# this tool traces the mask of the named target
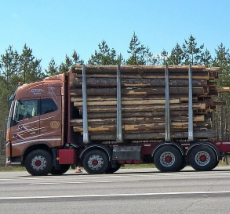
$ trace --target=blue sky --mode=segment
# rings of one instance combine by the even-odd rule
[[[151,51],[156,55],[161,52],[163,48],[170,52],[177,42],[180,44],[192,34],[197,40],[199,46],[203,43],[214,55],[214,49],[222,42],[228,48],[230,48],[230,0],[195,0],[191,1],[187,0],[115,0],[87,0],[83,1],[77,0],[41,0],[37,1],[31,0],[0,0],[0,54],[3,54],[10,44],[20,53],[25,43],[33,50],[33,53],[37,58],[42,59],[42,65],[45,69],[52,57],[58,64],[64,61],[66,54],[70,56],[75,49],[86,63],[91,55],[98,49],[98,45],[102,40],[106,41],[110,48],[114,48],[118,53],[122,53],[126,59],[128,56],[127,50],[134,31],[143,45],[149,46]]]

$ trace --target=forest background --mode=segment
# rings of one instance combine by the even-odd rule
[[[6,49],[4,53],[1,53],[0,60],[0,113],[0,156],[5,156],[5,144],[6,122],[10,104],[9,97],[14,92],[18,85],[18,82],[27,83],[39,81],[48,76],[66,72],[70,69],[73,64],[105,65],[115,65],[119,64],[124,65],[163,65],[167,64],[172,65],[186,65],[190,64],[195,65],[203,65],[207,67],[221,67],[222,71],[217,82],[218,87],[226,86],[230,86],[230,53],[228,48],[220,41],[219,45],[214,50],[210,50],[205,45],[205,43],[197,44],[196,38],[192,35],[180,43],[176,43],[172,50],[168,50],[162,49],[161,53],[157,54],[152,52],[148,46],[143,44],[135,32],[134,32],[129,43],[127,46],[127,53],[118,53],[115,48],[109,46],[105,40],[102,40],[98,45],[98,49],[90,56],[88,61],[82,60],[77,50],[74,50],[71,56],[66,55],[61,63],[58,65],[52,57],[47,68],[42,67],[42,56],[34,56],[32,47],[29,47],[26,43],[22,48],[22,50],[15,50],[13,46],[9,45]],[[216,111],[213,115],[213,128],[216,132],[216,139],[221,140],[230,140],[230,103],[229,92],[226,93],[221,93],[218,98],[219,101],[226,101],[226,105],[218,107]],[[122,56],[124,55],[128,55],[127,59]]]

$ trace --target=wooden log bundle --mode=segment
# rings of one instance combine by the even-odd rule
[[[122,124],[123,135],[125,140],[133,141],[138,140],[163,140],[165,137],[165,66],[120,66],[121,78]],[[117,66],[86,66],[87,107],[89,136],[91,140],[104,141],[116,141],[117,117]],[[212,129],[212,116],[211,112],[215,109],[217,105],[224,105],[224,102],[217,102],[214,96],[218,95],[217,83],[213,81],[217,78],[221,68],[207,68],[204,66],[192,66],[193,116],[194,137],[200,139],[212,138],[215,134]],[[184,140],[188,138],[188,88],[189,84],[188,77],[188,66],[169,66],[169,82],[171,127],[171,139]],[[73,111],[71,123],[74,132],[83,133],[83,124],[82,115],[84,110],[82,106],[83,105],[82,94],[82,66],[73,66],[70,73],[70,93]]]

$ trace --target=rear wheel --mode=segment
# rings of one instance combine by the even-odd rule
[[[163,172],[170,171],[179,171],[182,165],[182,156],[180,152],[175,148],[171,146],[163,146],[157,150],[154,156],[154,161],[155,165],[159,170]]]
[[[65,173],[69,170],[70,166],[69,164],[64,164],[62,165],[58,165],[57,167],[53,167],[50,173],[53,175],[61,175]]]
[[[217,159],[215,153],[212,148],[211,148],[207,146],[198,146],[193,149],[192,150],[189,156],[189,160],[190,164],[195,170],[200,171],[207,171],[211,170],[216,167],[217,163]]]
[[[83,166],[86,171],[90,174],[100,174],[105,173],[109,165],[109,162],[108,157],[105,153],[105,152],[98,150],[92,150],[85,154],[83,160]]]
[[[52,158],[51,154],[47,151],[43,150],[35,150],[28,154],[25,160],[25,166],[27,170],[31,175],[36,176],[43,176],[49,174],[52,168]]]

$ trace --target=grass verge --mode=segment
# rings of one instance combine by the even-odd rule
[[[25,167],[19,166],[0,166],[0,172],[11,172],[22,171],[26,171]]]

